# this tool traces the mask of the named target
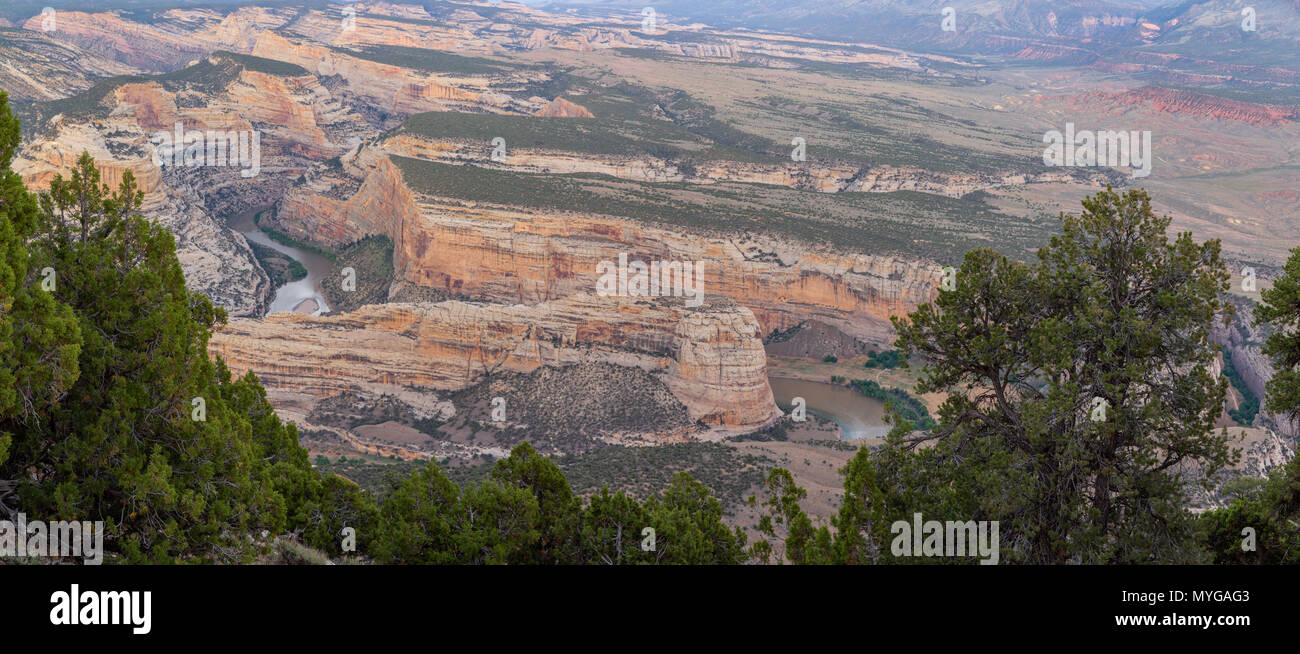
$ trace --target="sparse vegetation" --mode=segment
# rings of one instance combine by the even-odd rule
[[[923,403],[904,390],[890,387],[884,387],[872,380],[855,379],[849,384],[856,390],[866,396],[882,401],[891,409],[918,429],[925,430],[933,429],[936,424]]]
[[[901,366],[905,361],[905,359],[898,350],[888,350],[877,353],[874,349],[868,352],[868,360],[864,363],[864,367],[869,368],[892,369]]]
[[[805,242],[868,252],[905,252],[946,262],[954,252],[985,245],[1020,256],[1050,237],[1047,226],[999,213],[983,202],[910,191],[886,193],[823,193],[756,184],[720,183],[705,186],[687,183],[645,183],[586,174],[554,175],[525,173],[427,161],[392,155],[412,190],[434,196],[507,206],[564,212],[579,212],[625,218],[716,233],[734,233],[752,229],[791,236]]]
[[[267,273],[274,288],[286,283],[304,278],[307,274],[307,270],[301,263],[285,254],[271,248],[250,240],[249,245],[257,261]]]
[[[388,302],[388,289],[394,278],[393,255],[393,243],[386,235],[378,234],[368,236],[353,243],[340,247],[331,270],[322,282],[321,286],[326,299],[332,310],[342,312],[351,311],[368,304]],[[344,268],[352,268],[354,274],[355,290],[345,291],[342,284]]]

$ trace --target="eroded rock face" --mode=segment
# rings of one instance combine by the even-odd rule
[[[768,425],[780,415],[765,376],[765,357],[753,313],[726,301],[692,309],[670,298],[651,301],[581,295],[535,305],[493,305],[451,301],[432,304],[369,305],[349,314],[317,317],[279,312],[262,319],[235,319],[213,335],[209,349],[240,373],[251,369],[269,389],[294,396],[300,406],[345,392],[373,396],[416,387],[453,391],[478,383],[496,371],[528,372],[539,367],[602,362],[644,369],[658,375],[690,412],[691,417],[719,430],[748,430]]]
[[[151,72],[165,72],[182,67],[185,63],[201,57],[210,51],[205,44],[198,42],[184,31],[172,31],[151,25],[133,22],[110,12],[97,13],[58,11],[56,16],[59,39],[71,42],[93,53]],[[39,31],[42,17],[37,14],[23,23],[23,28]]]
[[[278,208],[276,227],[297,238],[332,244],[349,242],[365,234],[386,234],[394,243],[394,269],[398,278],[418,285],[499,302],[534,303],[596,291],[597,267],[602,261],[617,262],[621,253],[633,261],[702,261],[705,297],[727,297],[752,310],[764,333],[813,319],[870,342],[883,343],[891,339],[889,316],[904,313],[933,297],[941,273],[938,267],[919,259],[834,252],[814,249],[769,235],[743,234],[732,236],[704,235],[605,216],[578,215],[471,206],[418,196],[406,186],[399,170],[384,155],[364,155],[334,174],[309,177],[305,184],[292,188]],[[365,180],[357,186],[354,175],[369,165]]]
[[[42,101],[59,99],[87,90],[100,78],[139,73],[139,69],[89,52],[73,44],[62,42],[43,32],[30,30],[13,30],[5,32],[0,40],[0,89],[4,89],[12,99],[24,99]]]
[[[1214,321],[1210,337],[1214,343],[1221,345],[1230,356],[1234,368],[1240,375],[1246,386],[1261,401],[1261,408],[1254,425],[1274,431],[1289,438],[1294,445],[1299,434],[1293,421],[1285,416],[1271,413],[1264,409],[1263,402],[1267,396],[1266,385],[1272,379],[1274,372],[1271,362],[1261,349],[1269,334],[1264,328],[1254,325],[1254,305],[1248,301],[1237,299],[1235,303],[1237,312],[1230,325],[1225,327],[1219,317]]]
[[[275,75],[246,68],[226,55],[214,55],[185,82],[169,88],[158,82],[125,83],[110,91],[86,116],[51,118],[24,146],[12,165],[30,189],[45,190],[56,174],[68,177],[82,151],[91,154],[104,182],[114,190],[129,170],[145,195],[142,213],[170,228],[177,240],[177,250],[190,288],[205,293],[233,315],[261,315],[273,290],[242,236],[224,226],[224,217],[272,204],[297,177],[314,164],[348,151],[371,128],[340,104],[312,75]],[[255,174],[250,164],[184,166],[155,158],[158,132],[173,134],[178,123],[184,131],[258,133],[259,149]],[[196,91],[205,95],[202,106],[192,102]]]
[[[1205,476],[1196,466],[1181,467],[1186,483],[1185,487],[1193,510],[1198,512],[1206,509],[1221,508],[1231,503],[1232,497],[1223,495],[1224,485],[1238,478],[1265,478],[1272,470],[1289,462],[1295,454],[1295,449],[1285,437],[1271,429],[1229,427],[1229,446],[1241,452],[1241,458],[1238,464],[1221,471],[1211,480],[1211,487],[1208,491],[1199,483]]]
[[[380,109],[392,118],[428,111],[509,112],[531,112],[537,108],[496,90],[497,85],[527,83],[531,76],[525,72],[504,72],[495,76],[434,74],[368,60],[317,44],[294,42],[268,30],[258,37],[252,51],[252,55],[296,64],[321,77],[336,76],[344,80],[350,103],[360,111],[368,106]]]
[[[1186,90],[1149,86],[1118,93],[1092,92],[1074,99],[1079,102],[1112,110],[1135,108],[1157,114],[1168,114],[1199,119],[1231,121],[1273,126],[1286,122],[1300,121],[1300,105],[1274,105],[1239,101]]]

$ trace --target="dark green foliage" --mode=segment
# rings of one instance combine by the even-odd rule
[[[799,333],[805,325],[805,323],[800,323],[785,330],[781,330],[773,328],[771,332],[764,340],[764,344],[785,342]]]
[[[1226,348],[1222,350],[1224,363],[1223,372],[1224,376],[1228,378],[1233,388],[1240,394],[1241,398],[1238,409],[1230,409],[1229,414],[1232,419],[1242,426],[1251,426],[1259,409],[1259,400],[1249,388],[1233,364],[1230,352]]]
[[[745,560],[745,539],[741,531],[730,531],[722,521],[722,507],[705,486],[680,472],[661,496],[653,496],[640,503],[621,492],[612,495],[604,488],[584,506],[559,468],[524,442],[494,466],[487,479],[459,488],[433,463],[400,482],[387,494],[379,511],[384,528],[372,546],[376,560],[386,563],[621,564],[629,563],[732,564]],[[654,550],[641,549],[645,528],[655,530]]]
[[[491,472],[489,479],[508,488],[518,488],[529,492],[535,499],[538,509],[536,523],[539,541],[527,554],[523,562],[549,564],[573,561],[578,555],[578,526],[581,500],[574,495],[564,474],[552,461],[536,452],[529,443],[525,442],[514,448],[509,457],[498,462]]]
[[[274,287],[305,277],[307,273],[306,269],[295,259],[270,247],[249,240],[248,244],[258,262],[267,273]]]
[[[875,462],[868,448],[862,446],[842,471],[844,475],[844,499],[833,522],[834,532],[826,526],[815,528],[798,504],[807,493],[795,484],[788,470],[777,468],[770,473],[765,487],[766,497],[763,503],[767,513],[760,517],[759,531],[767,538],[755,542],[750,551],[753,558],[764,563],[785,561],[798,564],[837,564],[841,565],[874,564],[893,560],[884,544],[889,539],[885,507],[886,499],[876,482]],[[784,552],[777,552],[774,543],[783,540]],[[751,498],[751,504],[757,505],[757,498]]]
[[[430,463],[422,470],[416,472],[387,494],[380,509],[380,516],[385,528],[370,550],[377,561],[391,563],[442,564],[453,563],[459,560],[454,531],[459,519],[460,489],[448,479],[436,465]]]
[[[740,528],[732,531],[722,522],[722,507],[718,500],[711,495],[707,487],[692,478],[688,473],[682,472],[675,475],[670,486],[661,496],[652,496],[643,503],[643,509],[649,518],[650,525],[656,532],[655,562],[663,563],[701,565],[710,564],[739,564],[747,558],[746,538]]]
[[[878,353],[874,350],[868,352],[868,358],[863,367],[870,368],[892,369],[899,367],[905,363],[905,359],[898,350],[888,350]]]
[[[830,533],[825,527],[814,531],[811,521],[798,503],[807,497],[806,491],[795,484],[792,474],[784,468],[774,468],[769,474],[764,484],[765,498],[761,506],[766,510],[760,517],[757,529],[766,538],[758,540],[749,548],[748,556],[762,563],[780,563],[784,561],[801,564],[822,562],[829,545]],[[784,541],[784,551],[778,551],[774,545],[774,541]],[[750,496],[750,506],[759,506],[756,496]]]
[[[1226,507],[1206,512],[1200,519],[1200,524],[1214,563],[1235,563],[1300,564],[1300,457],[1295,457],[1286,465],[1275,468],[1266,480],[1250,479],[1239,485],[1239,495]],[[1253,550],[1244,549],[1248,529],[1254,531]]]
[[[1270,411],[1300,418],[1300,331],[1296,331],[1300,324],[1300,247],[1292,251],[1284,268],[1283,275],[1274,281],[1273,287],[1261,292],[1262,302],[1256,307],[1255,318],[1257,324],[1273,326],[1274,331],[1268,338],[1262,350],[1272,361],[1275,373],[1266,386],[1267,395],[1266,406]]]
[[[0,473],[0,480],[16,477],[22,468],[4,466],[9,458],[15,431],[41,425],[44,415],[77,380],[79,373],[78,361],[82,339],[78,322],[69,307],[44,290],[41,283],[46,277],[37,266],[31,264],[24,243],[37,228],[38,212],[35,199],[27,193],[19,176],[11,170],[10,165],[19,143],[19,123],[8,108],[6,92],[0,91]],[[0,501],[7,490],[0,487]]]
[[[109,547],[127,560],[172,561],[193,557],[205,560],[244,561],[252,552],[241,534],[263,529],[278,533],[287,527],[303,498],[305,477],[310,477],[305,451],[297,446],[295,430],[278,422],[254,378],[232,381],[224,366],[207,358],[208,331],[225,319],[225,312],[186,290],[170,232],[135,215],[142,198],[128,173],[115,194],[102,184],[91,157],[83,154],[69,181],[57,176],[40,200],[41,223],[30,245],[33,264],[58,272],[54,296],[75,311],[83,338],[78,379],[59,403],[19,432],[6,478],[21,470],[20,500],[25,511],[52,519],[106,519]]]
[[[1239,493],[1227,507],[1205,513],[1201,519],[1201,526],[1215,563],[1300,563],[1300,457],[1295,457],[1287,465],[1275,468],[1264,482],[1248,481],[1238,485]],[[1300,247],[1293,250],[1280,277],[1275,280],[1272,288],[1262,291],[1262,301],[1255,310],[1257,325],[1273,328],[1262,351],[1272,359],[1275,374],[1267,384],[1267,406],[1270,411],[1293,418],[1300,416],[1300,339],[1295,331],[1300,322]],[[1255,551],[1245,551],[1242,547],[1248,528],[1255,532]]]
[[[1215,351],[1208,338],[1213,319],[1224,311],[1228,277],[1215,240],[1197,245],[1187,233],[1168,239],[1169,218],[1155,216],[1144,191],[1115,192],[1108,189],[1086,199],[1081,217],[1063,216],[1064,233],[1040,251],[1036,264],[1023,265],[984,249],[968,252],[958,274],[956,290],[941,292],[937,301],[895,321],[900,351],[925,357],[919,392],[948,391],[936,430],[918,437],[894,435],[883,453],[877,479],[900,517],[917,510],[934,519],[999,519],[1005,560],[1036,562],[1188,562],[1202,559],[1178,466],[1195,463],[1209,478],[1233,460],[1225,434],[1212,430],[1226,394],[1226,382],[1208,374]],[[1097,397],[1107,408],[1099,415]],[[933,446],[913,450],[927,440]]]
[[[393,254],[393,244],[387,235],[378,234],[367,236],[357,241],[339,247],[334,265],[321,284],[326,299],[332,311],[347,312],[368,304],[388,302],[388,289],[394,277]],[[348,291],[343,290],[344,277],[342,273],[344,268],[352,268],[356,289]]]
[[[508,69],[508,64],[482,58],[464,56],[421,48],[385,45],[368,45],[358,50],[330,47],[333,51],[359,58],[415,70],[470,75],[487,75],[498,74]]]
[[[835,363],[838,361],[838,357],[834,355],[828,354],[823,357],[823,362],[828,363]]]
[[[334,529],[374,510],[366,496],[337,492],[312,471],[294,426],[279,421],[255,376],[233,379],[224,364],[207,356],[209,330],[225,321],[225,313],[202,295],[187,291],[169,231],[137,215],[142,198],[129,171],[116,192],[104,185],[90,155],[83,153],[68,179],[58,175],[38,200],[27,194],[9,167],[19,128],[0,95],[0,245],[6,252],[0,272],[0,361],[0,502],[7,511],[19,510],[44,520],[105,520],[105,548],[110,559],[129,562],[249,561],[261,546],[249,535],[296,533],[319,548],[337,550]]]
[[[338,255],[334,253],[315,246],[298,241],[287,235],[278,231],[271,227],[259,224],[258,226],[260,230],[267,234],[269,238],[283,245],[299,249],[313,252],[321,255],[333,261],[338,261]]]
[[[212,56],[221,59],[228,59],[247,70],[279,76],[293,77],[308,76],[311,75],[306,69],[296,64],[249,55],[241,54],[228,51],[219,50],[213,52]]]
[[[880,400],[891,410],[921,430],[929,430],[935,428],[935,423],[924,404],[905,390],[889,387],[884,387],[872,380],[853,380],[850,384],[855,390],[869,397]]]

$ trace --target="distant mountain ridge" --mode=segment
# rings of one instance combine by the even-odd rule
[[[668,0],[652,4],[657,13],[677,22],[699,21],[721,27],[762,29],[836,40],[885,44],[921,51],[975,54],[1013,54],[1035,41],[1082,48],[1074,57],[1099,57],[1114,50],[1133,47],[1174,48],[1186,55],[1198,53],[1215,58],[1225,54],[1271,53],[1275,48],[1287,58],[1300,55],[1300,47],[1285,53],[1281,47],[1296,45],[1300,35],[1300,0],[1261,0],[1249,3],[1238,0],[1163,2],[1156,0],[849,0],[722,0],[705,4],[686,0]],[[642,0],[580,0],[556,5],[641,11]],[[1243,11],[1248,6],[1254,10],[1255,30],[1242,29]],[[950,30],[944,30],[945,10],[952,9]]]

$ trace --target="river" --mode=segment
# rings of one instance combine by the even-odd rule
[[[884,402],[863,395],[849,387],[798,379],[770,377],[769,382],[778,406],[789,414],[793,397],[803,397],[809,413],[835,422],[841,428],[841,440],[851,440],[866,438],[883,438],[891,428],[883,421],[884,411]]]
[[[303,279],[286,283],[276,288],[268,313],[297,311],[317,315],[328,312],[329,308],[321,291],[321,284],[332,268],[332,262],[320,254],[276,242],[256,226],[255,215],[267,208],[249,211],[229,219],[228,224],[234,229],[244,235],[247,240],[270,248],[299,261],[308,272]]]

